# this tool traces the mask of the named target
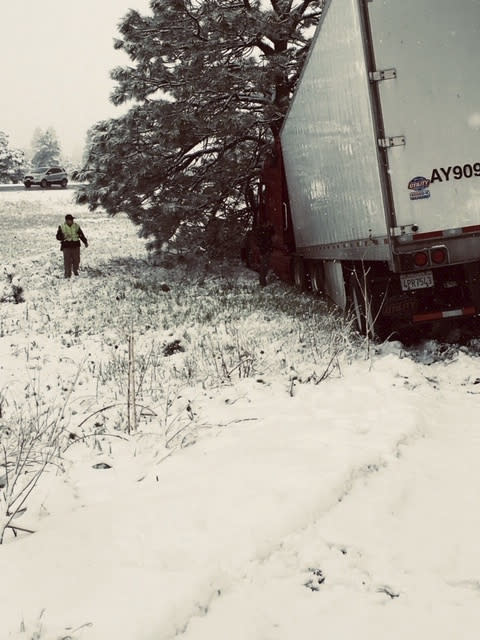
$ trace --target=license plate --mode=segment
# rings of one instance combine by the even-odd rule
[[[427,288],[430,288],[434,286],[434,280],[432,271],[426,271],[410,274],[405,274],[400,276],[401,282],[401,286],[403,291],[408,291]]]

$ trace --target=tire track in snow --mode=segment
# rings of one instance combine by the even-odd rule
[[[173,640],[177,638],[194,638],[196,634],[190,635],[192,624],[196,624],[199,620],[208,616],[214,606],[240,589],[247,589],[250,584],[255,583],[258,573],[268,573],[268,567],[272,564],[283,564],[287,566],[292,563],[287,560],[298,556],[292,549],[297,541],[319,527],[322,519],[350,496],[359,483],[368,481],[370,477],[379,474],[388,469],[402,457],[404,448],[413,444],[419,439],[425,436],[424,430],[415,422],[413,428],[408,434],[404,434],[396,441],[391,449],[383,454],[372,457],[371,461],[354,468],[346,473],[331,497],[330,503],[319,510],[308,515],[304,523],[286,534],[273,546],[250,561],[242,574],[228,581],[212,585],[207,597],[195,604],[185,621],[173,635],[168,636],[168,640]],[[379,582],[374,586],[378,592],[386,594],[393,598],[398,596],[395,589],[389,585]],[[344,547],[324,541],[325,548],[344,554]],[[375,580],[365,571],[364,579],[370,584]]]
[[[463,597],[454,595],[448,590],[463,589],[477,594],[479,581],[474,566],[469,570],[465,561],[456,576],[429,576],[429,567],[409,568],[414,574],[403,576],[401,567],[392,566],[390,579],[388,565],[372,562],[379,550],[380,535],[368,548],[368,534],[359,543],[351,526],[362,511],[358,506],[359,499],[367,499],[371,492],[374,496],[373,510],[377,504],[387,510],[392,503],[396,510],[407,512],[415,508],[410,505],[416,499],[417,483],[407,476],[407,494],[402,496],[402,473],[416,471],[423,483],[419,492],[435,495],[436,485],[444,495],[450,482],[442,468],[443,456],[448,450],[460,465],[464,456],[463,450],[475,437],[480,409],[471,397],[467,402],[471,422],[460,435],[465,442],[452,451],[451,440],[458,434],[454,428],[459,396],[458,390],[447,388],[447,392],[421,416],[425,426],[399,440],[389,454],[381,459],[353,470],[346,488],[329,509],[316,514],[313,521],[287,536],[261,558],[251,562],[243,576],[210,600],[200,617],[193,615],[180,635],[189,640],[202,639],[212,633],[227,632],[221,623],[234,611],[252,619],[258,627],[258,638],[290,638],[289,633],[282,635],[271,615],[258,614],[258,609],[268,611],[269,600],[267,592],[283,591],[277,584],[283,584],[287,598],[293,602],[301,586],[299,575],[307,570],[324,569],[324,561],[338,570],[337,576],[325,571],[325,584],[318,585],[323,597],[330,592],[340,591],[336,601],[344,615],[348,615],[348,600],[352,595],[366,606],[373,607],[371,614],[392,619],[394,625],[403,618],[408,620],[409,607],[420,617],[422,629],[435,628],[438,638],[451,638],[448,624],[443,632],[431,618],[430,592],[433,581],[438,580],[437,598],[445,603],[446,611],[457,608]],[[406,534],[413,521],[392,514],[389,531],[385,533],[382,553],[395,559],[394,547],[398,541],[390,535],[397,525]],[[351,514],[344,526],[341,542],[334,542],[335,520],[341,510]],[[400,502],[387,498],[379,483],[398,488]],[[385,628],[377,635],[374,621],[369,629],[367,624],[365,636],[358,630],[359,637],[384,638]],[[402,602],[400,609],[378,609],[382,596],[386,602]],[[463,605],[474,617],[479,602],[469,599]],[[475,638],[475,628],[458,629],[462,637]],[[405,637],[405,629],[408,625],[405,621],[397,634],[394,628],[391,638]],[[466,371],[456,370],[449,380],[464,380]],[[473,463],[480,451],[480,437],[470,458]],[[466,556],[476,553],[475,533]],[[330,520],[330,529],[325,533],[325,520]],[[434,508],[425,518],[437,516]],[[253,610],[251,600],[257,601],[257,609]],[[407,589],[398,576],[411,585]],[[309,549],[313,560],[306,561]],[[437,558],[443,557],[441,547]],[[427,458],[432,451],[433,461]],[[468,398],[466,389],[462,399]],[[459,509],[459,517],[466,514]],[[417,389],[421,395],[425,390]],[[321,562],[315,562],[315,555]]]

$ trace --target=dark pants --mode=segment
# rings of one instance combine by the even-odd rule
[[[64,265],[64,270],[65,278],[70,278],[72,274],[72,270],[75,275],[78,275],[78,271],[80,262],[80,247],[63,247]]]

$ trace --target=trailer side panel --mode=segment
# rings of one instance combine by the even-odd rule
[[[332,0],[325,11],[322,23],[318,29],[296,93],[282,129],[281,137],[297,250],[305,255],[317,245],[380,237],[384,239],[387,235],[386,215],[379,166],[377,139],[372,113],[371,92],[365,54],[364,36],[358,0]],[[382,247],[388,254],[388,245],[383,241],[370,244],[373,250]],[[360,250],[362,257],[368,258],[369,246],[366,242]]]

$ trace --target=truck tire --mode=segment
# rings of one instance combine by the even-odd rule
[[[309,269],[312,292],[317,295],[320,295],[324,290],[325,279],[324,275],[323,264],[321,261],[315,261],[310,263],[310,267]]]
[[[43,178],[40,184],[41,188],[43,189],[47,188],[48,184],[48,182],[44,179]]]
[[[305,265],[303,258],[295,257],[293,263],[293,278],[295,287],[300,291],[305,291],[307,287]]]

